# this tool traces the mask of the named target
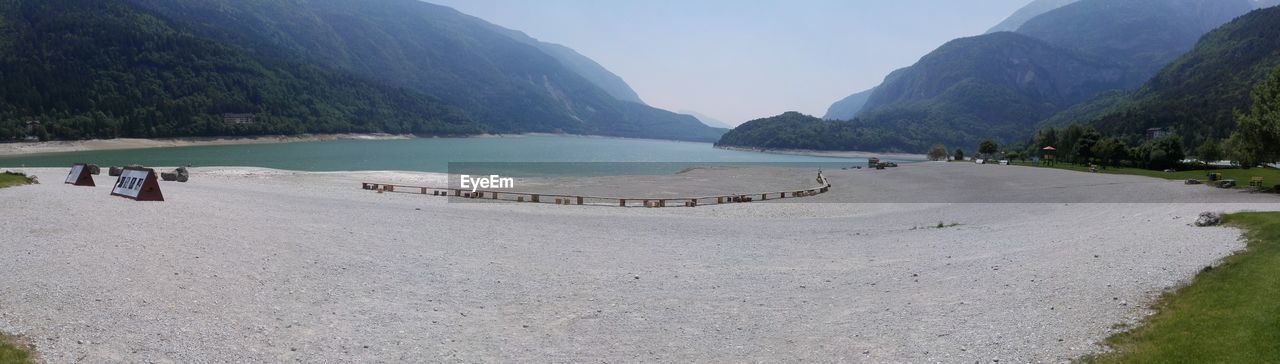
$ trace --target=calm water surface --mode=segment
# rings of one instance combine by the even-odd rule
[[[565,136],[516,136],[484,138],[432,138],[401,140],[344,140],[288,143],[139,149],[57,153],[34,155],[0,157],[0,167],[64,167],[79,162],[92,163],[104,166],[135,164],[150,166],[247,166],[306,171],[388,170],[465,173],[464,168],[480,168],[484,174],[499,168],[501,173],[515,175],[589,175],[668,174],[690,167],[745,164],[773,164],[833,169],[865,164],[865,159],[784,155],[716,149],[711,144],[652,140]]]

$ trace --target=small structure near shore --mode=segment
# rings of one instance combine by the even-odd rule
[[[249,113],[223,113],[222,116],[224,124],[231,125],[235,125],[254,124],[256,120],[255,119],[255,114]]]

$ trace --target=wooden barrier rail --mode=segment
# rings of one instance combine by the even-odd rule
[[[399,185],[395,184],[363,182],[361,188],[381,193],[390,192],[407,193],[448,197],[495,200],[513,202],[546,203],[560,205],[583,205],[656,208],[671,207],[695,207],[705,205],[753,202],[758,197],[761,202],[774,198],[781,199],[813,196],[828,192],[831,187],[829,182],[817,187],[791,191],[720,195],[696,197],[666,198],[643,198],[586,196],[483,190],[474,191],[456,188]],[[668,201],[673,201],[683,204],[667,206]]]

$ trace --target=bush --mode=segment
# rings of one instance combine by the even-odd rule
[[[940,144],[934,144],[927,154],[929,160],[934,161],[942,161],[946,160],[947,156],[947,152],[946,147]]]

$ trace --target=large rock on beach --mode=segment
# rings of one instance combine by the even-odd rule
[[[1196,220],[1195,225],[1199,227],[1215,226],[1221,224],[1221,217],[1219,214],[1212,212],[1202,212]]]
[[[85,166],[87,167],[86,168],[91,175],[100,175],[100,168],[98,165],[94,164],[89,164]]]
[[[161,179],[164,181],[177,181],[178,179],[178,174],[175,172],[162,172],[161,175]]]
[[[177,181],[185,183],[189,180],[189,174],[188,170],[184,167],[179,167],[173,172],[177,174]]]
[[[118,166],[113,166],[109,168],[109,176],[117,177],[121,175],[123,171],[123,168]]]

